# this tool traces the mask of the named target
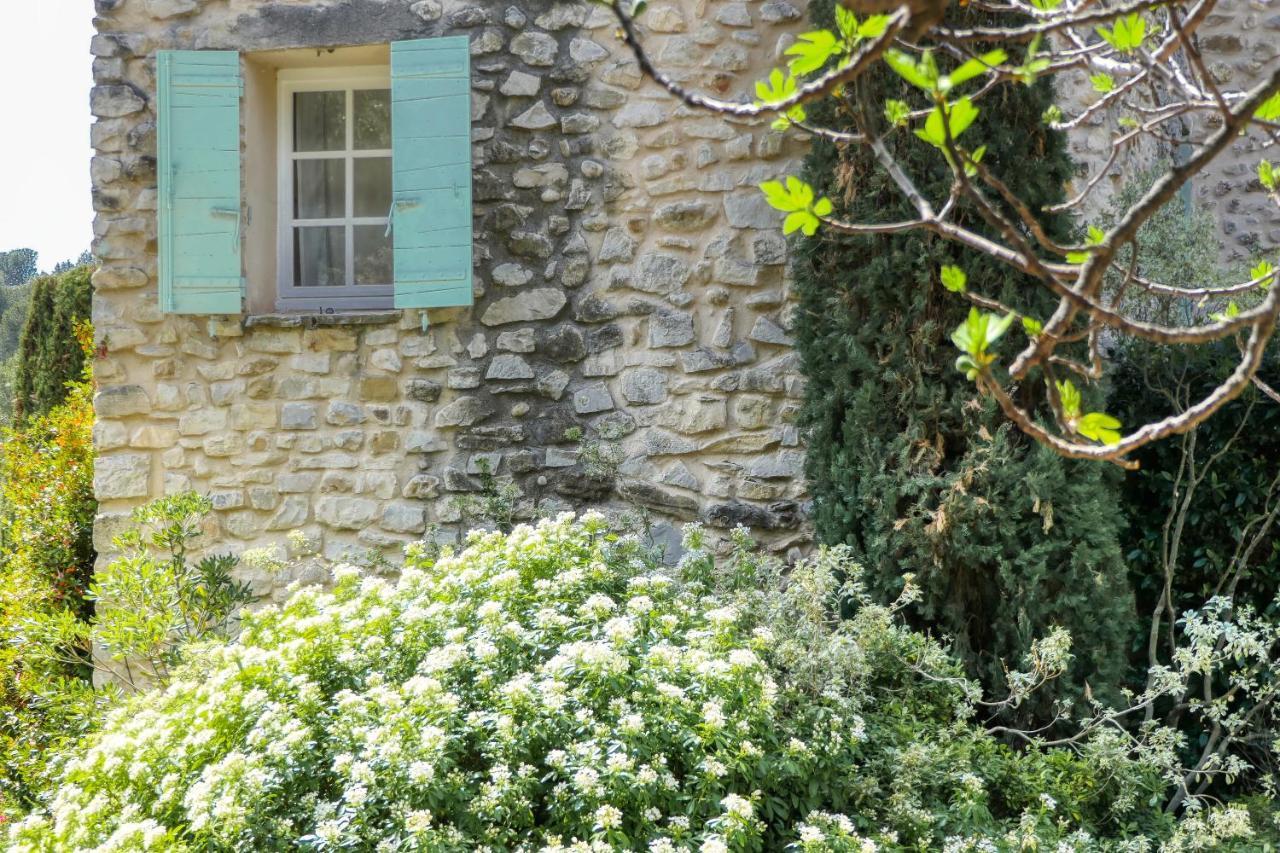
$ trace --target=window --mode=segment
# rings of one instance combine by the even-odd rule
[[[297,48],[253,52],[198,50],[157,52],[157,255],[159,305],[167,314],[226,315],[398,308],[423,310],[472,304],[471,88],[469,38],[455,36],[319,49]]]
[[[387,67],[366,66],[341,69],[283,69],[279,72],[278,119],[279,162],[278,167],[278,297],[280,309],[336,310],[391,307],[393,286],[393,250],[389,222],[392,199],[391,77]]]

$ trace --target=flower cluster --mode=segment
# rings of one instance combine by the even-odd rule
[[[913,675],[904,662],[931,659],[937,648],[869,605],[853,620],[831,619],[843,588],[834,578],[856,568],[825,555],[794,568],[784,586],[776,566],[739,560],[723,573],[692,532],[685,560],[669,570],[655,563],[634,540],[612,536],[602,516],[587,514],[518,527],[508,535],[473,533],[461,554],[412,549],[396,583],[343,568],[330,590],[298,589],[283,607],[247,615],[239,641],[195,650],[166,689],[135,699],[114,714],[68,763],[49,809],[12,827],[6,849],[15,851],[96,850],[440,850],[863,851],[939,849],[955,835],[955,849],[1006,849],[1029,836],[1050,850],[1114,807],[1113,784],[1134,788],[1143,778],[1119,761],[1094,776],[1074,758],[1018,757],[968,724],[967,688]],[[1074,777],[1090,794],[1082,799],[1052,781]],[[798,662],[824,660],[825,684]]]

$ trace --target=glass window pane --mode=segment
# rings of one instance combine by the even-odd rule
[[[356,150],[387,149],[391,148],[391,128],[390,89],[354,91],[354,146]]]
[[[295,227],[295,287],[335,287],[346,285],[345,258],[345,228],[341,226],[324,226],[320,227]]]
[[[294,94],[294,150],[300,152],[327,151],[340,151],[346,148],[346,93],[342,91],[330,92],[299,92]]]
[[[356,226],[354,230],[355,258],[355,276],[357,285],[391,285],[393,277],[392,240],[386,233],[386,226]]]
[[[384,217],[388,216],[392,195],[392,162],[390,158],[373,157],[354,159],[354,215],[358,217]]]
[[[338,159],[319,160],[299,160],[294,162],[295,176],[295,219],[346,218],[345,179],[345,161]]]

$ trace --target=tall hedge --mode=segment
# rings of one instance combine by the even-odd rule
[[[91,310],[91,285],[92,265],[82,265],[55,276],[43,276],[32,281],[29,306],[19,343],[13,385],[15,415],[19,421],[46,413],[67,398],[67,384],[79,378],[83,369],[84,353],[75,335],[75,324],[89,319]]]
[[[901,573],[915,572],[925,592],[916,614],[920,625],[948,635],[975,675],[994,688],[1002,684],[1002,660],[1016,664],[1032,639],[1059,625],[1071,630],[1077,657],[1073,683],[1116,683],[1121,673],[1134,609],[1117,539],[1120,527],[1116,478],[1104,465],[1066,461],[1024,437],[953,367],[957,353],[948,338],[970,307],[939,284],[939,266],[952,263],[966,269],[970,282],[1044,319],[1052,303],[1032,281],[985,257],[924,232],[854,238],[821,232],[800,244],[794,268],[798,300],[796,339],[809,387],[802,415],[808,434],[807,472],[814,501],[814,522],[822,542],[851,544],[879,592],[889,596],[902,587]],[[981,100],[981,115],[965,139],[987,144],[985,162],[1035,210],[1059,200],[1073,169],[1062,134],[1049,131],[1040,118],[1051,102],[1051,89],[1043,82],[1031,87],[1004,87]],[[859,222],[910,219],[915,213],[865,150],[816,141],[805,163],[805,179],[836,203],[836,214]],[[929,198],[946,199],[951,175],[937,152],[905,130],[891,133],[885,142]],[[863,83],[873,103],[889,97],[911,99],[907,86],[886,69]],[[1066,216],[1044,216],[1043,225],[1057,240],[1069,240],[1073,226]],[[842,101],[820,107],[829,126],[852,126]],[[962,207],[957,217],[976,230],[990,233],[971,207]],[[823,0],[813,7],[818,25],[830,27],[831,3]],[[1012,332],[1001,348],[1010,352],[1026,339]],[[981,14],[956,10],[969,24]],[[1026,383],[1021,393],[1035,395],[1039,385]]]

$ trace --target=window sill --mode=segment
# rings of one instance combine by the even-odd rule
[[[384,325],[397,322],[402,318],[402,310],[358,311],[349,311],[329,313],[313,312],[291,313],[275,313],[246,316],[243,323],[245,329],[257,327],[280,328],[310,328],[334,326],[361,326]]]

